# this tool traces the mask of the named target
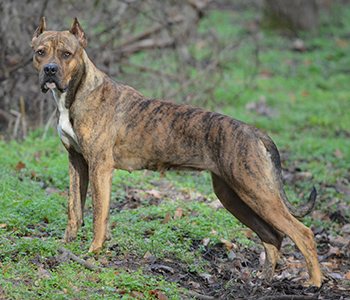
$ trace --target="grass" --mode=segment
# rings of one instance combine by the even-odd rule
[[[350,166],[350,120],[347,113],[350,109],[348,98],[349,46],[347,36],[350,29],[350,9],[345,5],[340,18],[341,27],[331,25],[329,16],[323,16],[319,36],[302,35],[309,50],[301,53],[290,51],[292,40],[272,32],[262,32],[263,37],[259,42],[259,62],[257,70],[253,59],[257,46],[251,43],[222,62],[222,79],[214,91],[215,101],[208,107],[230,115],[264,130],[273,138],[281,152],[289,153],[290,157],[284,162],[285,166],[295,166],[314,175],[312,180],[285,186],[292,202],[302,200],[299,196],[301,190],[307,192],[313,184],[320,190],[319,207],[337,198],[349,204],[349,198],[325,187],[338,182],[348,183]],[[43,271],[43,261],[55,255],[65,228],[67,217],[67,196],[69,183],[67,154],[56,137],[48,137],[42,141],[38,132],[32,132],[30,138],[23,142],[0,142],[0,269],[0,290],[7,299],[101,299],[115,299],[116,293],[123,299],[132,299],[132,292],[138,292],[151,299],[148,291],[158,289],[172,299],[182,299],[177,286],[159,278],[146,274],[144,270],[117,270],[109,269],[100,273],[91,272],[76,263],[62,264],[48,274]],[[112,231],[113,239],[102,252],[103,257],[134,255],[142,257],[148,252],[159,258],[169,258],[179,260],[190,272],[202,272],[207,263],[200,258],[198,249],[194,251],[191,244],[194,239],[210,237],[212,246],[223,238],[230,240],[234,239],[247,245],[251,243],[244,235],[232,231],[241,225],[224,210],[213,211],[207,204],[215,199],[211,186],[209,174],[169,173],[162,179],[159,173],[115,171],[112,200],[117,204],[133,189],[145,190],[154,188],[149,180],[162,180],[171,182],[179,192],[186,191],[189,199],[178,197],[167,198],[159,205],[155,205],[141,192],[141,204],[137,209],[111,213],[111,222],[116,225]],[[209,27],[214,27],[221,44],[244,38],[247,34],[244,23],[254,19],[257,12],[253,10],[238,13],[234,12],[213,11],[199,26],[198,35],[204,39]],[[79,255],[86,253],[92,238],[91,198],[87,200],[86,226],[79,232],[77,240],[66,248]],[[272,116],[262,116],[246,109],[246,103],[256,102],[264,96],[268,106],[276,111]],[[208,43],[194,43],[190,48],[192,55],[199,60],[209,59],[213,51]],[[172,217],[180,206],[183,211],[183,217],[161,224],[169,211]],[[158,91],[134,86],[149,96],[157,96]],[[191,201],[191,197],[196,198],[195,193],[202,193],[207,199],[201,202]],[[134,58],[138,63],[148,57],[145,52]],[[303,220],[308,226],[313,221],[308,217]],[[117,250],[108,250],[117,241]],[[318,225],[330,226],[317,220]],[[162,61],[154,65],[162,68]],[[338,148],[342,155],[334,155]],[[197,71],[193,69],[191,74],[195,75]]]

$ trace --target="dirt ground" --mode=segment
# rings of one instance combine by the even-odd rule
[[[303,256],[299,250],[289,238],[285,238],[280,255],[274,277],[272,281],[259,280],[254,274],[258,273],[263,259],[261,241],[254,235],[249,235],[250,239],[257,243],[247,246],[233,242],[230,251],[224,243],[217,243],[213,247],[205,246],[202,240],[192,240],[192,246],[194,251],[201,245],[201,257],[208,262],[209,266],[204,274],[189,273],[187,264],[171,257],[160,259],[152,256],[146,257],[129,256],[122,258],[115,256],[104,262],[106,268],[136,270],[142,267],[145,273],[150,275],[163,276],[166,281],[177,283],[180,287],[190,291],[183,294],[184,299],[270,299],[281,300],[292,299],[296,300],[313,299],[350,299],[350,287],[345,282],[350,280],[350,225],[348,219],[344,213],[344,209],[350,209],[341,202],[333,201],[329,204],[333,207],[331,214],[327,208],[313,212],[315,218],[320,218],[344,230],[342,236],[334,234],[334,228],[326,229],[322,227],[311,226],[318,246],[317,251],[323,274],[323,284],[321,288],[310,287],[306,288],[302,284],[306,281],[308,274]],[[135,192],[131,191],[122,201],[112,202],[112,214],[124,209],[132,209],[142,205]],[[295,167],[284,171],[284,180],[299,179],[304,176],[308,177]],[[171,197],[176,193],[176,189],[169,189],[155,182],[156,188]],[[60,259],[58,255],[46,263],[47,268],[55,268]],[[148,200],[154,204],[158,204],[162,200],[150,194]],[[118,243],[110,246],[110,250],[118,252]],[[198,200],[204,202],[203,198]]]

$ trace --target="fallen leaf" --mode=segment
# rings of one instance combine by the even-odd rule
[[[51,279],[51,274],[48,270],[44,269],[43,265],[41,265],[40,267],[39,265],[38,271],[40,278]]]
[[[133,291],[129,293],[130,296],[134,298],[140,299],[144,299],[145,297],[143,294],[143,293],[137,291]]]
[[[58,193],[59,192],[57,188],[51,187],[47,187],[45,190],[48,195],[49,193],[49,195],[54,193]]]
[[[338,158],[343,158],[344,156],[344,155],[337,147],[336,149],[333,153],[334,156]]]
[[[206,246],[209,244],[210,240],[210,238],[206,237],[208,238],[204,238],[202,241],[202,243],[205,247]]]
[[[154,197],[159,199],[162,198],[162,193],[160,191],[153,189],[149,189],[151,190],[146,190],[146,193]]]
[[[20,170],[26,167],[26,165],[25,164],[20,161],[19,161],[15,168],[14,169],[19,172],[20,171],[22,171]]]
[[[212,275],[205,273],[199,273],[199,276],[204,279],[204,280],[210,284],[212,284],[216,281],[216,277]]]
[[[307,97],[309,94],[309,92],[305,90],[301,92],[301,94],[303,97]]]
[[[347,196],[350,196],[350,187],[347,186],[342,184],[334,184],[333,186],[337,192],[343,194]]]
[[[343,233],[350,234],[350,224],[345,224],[347,225],[344,225],[341,229]]]
[[[171,213],[172,212],[168,211],[164,219],[161,223],[161,224],[165,224],[169,222],[171,219]]]
[[[217,210],[223,208],[224,208],[224,207],[221,202],[221,201],[217,199],[217,200],[214,201],[207,204],[210,207],[215,210]]]
[[[340,253],[340,249],[337,247],[330,247],[330,248],[326,255],[324,256],[327,257],[331,255],[334,254],[338,256]]]
[[[250,273],[248,269],[241,269],[240,272],[243,278],[246,279],[249,277]]]
[[[103,257],[99,257],[98,261],[102,263],[104,265],[108,265],[108,260],[107,259]]]
[[[222,238],[220,238],[220,240],[228,250],[230,250],[234,247],[233,246],[231,242],[226,240]]]
[[[39,178],[39,176],[33,171],[32,173],[31,171],[30,177],[31,179],[35,179],[38,180]]]
[[[162,273],[166,272],[167,273],[172,273],[172,274],[174,273],[174,269],[170,267],[165,265],[156,264],[150,267],[152,268],[150,269],[155,270]]]
[[[191,285],[195,288],[200,288],[200,284],[196,282],[192,281],[190,281],[186,284]]]
[[[156,297],[157,295],[157,299],[162,300],[166,300],[168,299],[167,296],[164,295],[160,290],[156,289],[154,290],[150,290],[149,292],[149,296],[155,295]]]
[[[349,239],[345,238],[341,236],[337,235],[338,236],[333,237],[335,236],[330,236],[329,239],[332,244],[337,244],[339,246],[343,246],[348,244],[349,243]],[[339,254],[340,253],[336,254],[339,255]]]
[[[343,279],[341,274],[333,272],[329,272],[326,274],[334,279]]]
[[[293,51],[302,52],[306,50],[306,46],[304,41],[300,39],[296,39],[292,44],[291,48],[292,48]]]
[[[115,229],[118,222],[117,220],[113,222],[110,227],[111,229]]]
[[[230,250],[228,254],[228,258],[231,260],[235,260],[237,257],[237,255],[234,251]]]
[[[174,218],[175,219],[181,218],[181,217],[183,214],[183,209],[180,207],[175,211]]]
[[[350,271],[347,271],[345,277],[345,279],[350,280]]]
[[[1,223],[3,224],[0,224],[0,229],[4,228],[8,226],[9,225],[5,223]]]
[[[249,240],[252,236],[253,234],[253,231],[249,230],[246,230],[244,234]]]
[[[144,256],[144,258],[147,258],[152,257],[151,253],[148,251],[147,251]]]
[[[261,266],[264,265],[266,259],[266,255],[265,251],[264,251],[260,253],[259,259],[259,263]]]

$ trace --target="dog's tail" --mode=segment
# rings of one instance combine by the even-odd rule
[[[282,197],[284,203],[288,209],[291,214],[295,217],[299,217],[297,218],[303,217],[308,214],[312,211],[315,205],[317,194],[315,187],[313,187],[308,200],[307,203],[298,207],[296,207],[290,202],[286,196]]]
[[[260,133],[260,137],[265,146],[267,151],[270,153],[272,162],[275,166],[275,179],[279,186],[279,189],[281,193],[280,195],[285,205],[289,211],[293,216],[298,218],[303,217],[308,214],[312,211],[315,205],[317,194],[315,187],[314,186],[312,190],[308,200],[305,204],[298,206],[300,207],[295,207],[288,199],[286,194],[284,190],[284,186],[282,181],[281,166],[281,162],[279,153],[276,146],[272,140],[266,135]]]

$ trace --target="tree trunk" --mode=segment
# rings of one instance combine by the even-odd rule
[[[317,29],[318,17],[318,11],[317,7],[316,0],[265,0],[264,20],[263,22],[266,27],[271,28],[284,29],[288,29],[295,33],[299,30],[312,31]]]

